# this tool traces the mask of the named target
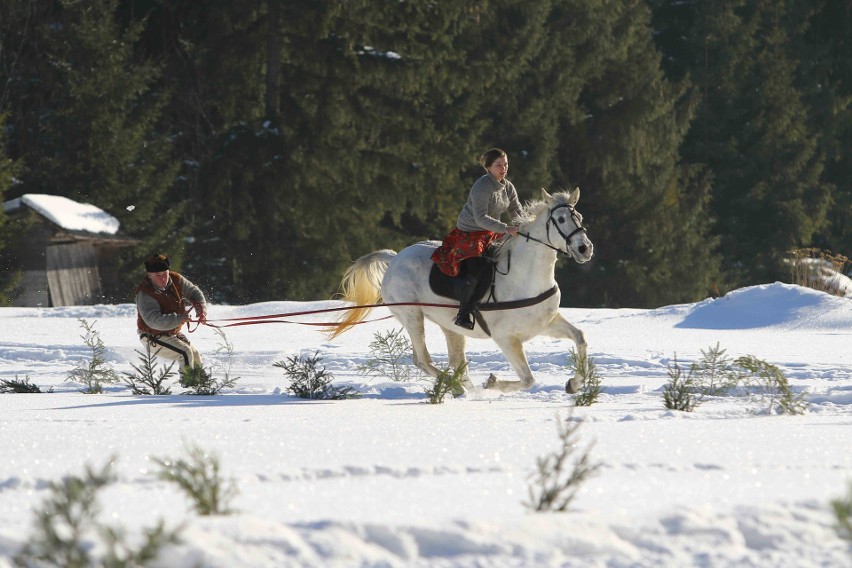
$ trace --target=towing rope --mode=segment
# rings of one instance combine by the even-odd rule
[[[371,309],[379,307],[406,306],[412,306],[446,308],[458,309],[460,304],[408,302],[395,302],[349,306],[266,315],[208,320],[188,319],[188,332],[193,332],[201,325],[216,328],[221,328],[270,323],[285,323],[323,327],[335,327],[342,324],[336,322],[309,322],[293,321],[279,318],[290,318],[299,316],[338,312],[356,309]],[[558,286],[554,286],[536,297],[519,300],[479,304],[479,311],[492,311],[514,309],[532,306],[545,300],[555,294],[558,290]],[[395,316],[389,316],[356,322],[354,324],[369,323],[386,320]],[[210,322],[232,322],[234,323],[216,324]],[[189,324],[196,324],[192,328]]]

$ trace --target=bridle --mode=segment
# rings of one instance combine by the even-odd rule
[[[557,205],[550,209],[549,217],[546,223],[547,242],[541,240],[534,237],[527,233],[522,233],[519,231],[518,235],[530,240],[540,243],[557,252],[557,254],[561,253],[573,258],[574,254],[571,245],[570,240],[575,234],[588,232],[583,226],[573,205],[563,203]],[[563,208],[568,210],[576,227],[573,231],[566,235],[559,226],[558,222],[554,220],[554,215],[556,211]],[[564,239],[566,248],[565,251],[553,245],[550,235],[551,223],[558,234]],[[585,245],[581,245],[580,252],[584,252]]]

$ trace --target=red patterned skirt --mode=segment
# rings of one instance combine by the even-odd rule
[[[461,261],[469,258],[481,256],[492,242],[501,237],[503,233],[497,233],[487,230],[483,231],[467,232],[461,230],[456,227],[445,237],[440,247],[434,251],[431,257],[433,261],[443,273],[449,276],[457,276],[459,272],[459,266]]]

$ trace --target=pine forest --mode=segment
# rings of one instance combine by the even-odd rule
[[[500,147],[509,154],[509,176],[524,202],[549,192],[581,188],[580,210],[595,248],[595,259],[583,266],[561,260],[556,268],[564,302],[573,307],[650,307],[695,301],[746,285],[789,280],[788,252],[805,246],[850,255],[852,241],[852,4],[850,0],[401,0],[3,0],[0,9],[0,201],[45,192],[96,205],[120,220],[122,232],[141,241],[118,258],[123,281],[107,292],[110,303],[130,302],[146,256],[162,251],[218,304],[332,298],[344,269],[357,257],[381,248],[399,249],[424,239],[441,239],[453,226],[473,182],[483,173],[477,158],[490,147]],[[15,274],[6,251],[17,232],[0,208],[0,301],[6,301]]]

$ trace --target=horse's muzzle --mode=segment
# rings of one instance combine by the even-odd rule
[[[575,252],[571,246],[569,249],[572,253],[571,255],[577,263],[582,264],[589,261],[593,257],[594,248],[592,242],[586,241],[577,247]]]

